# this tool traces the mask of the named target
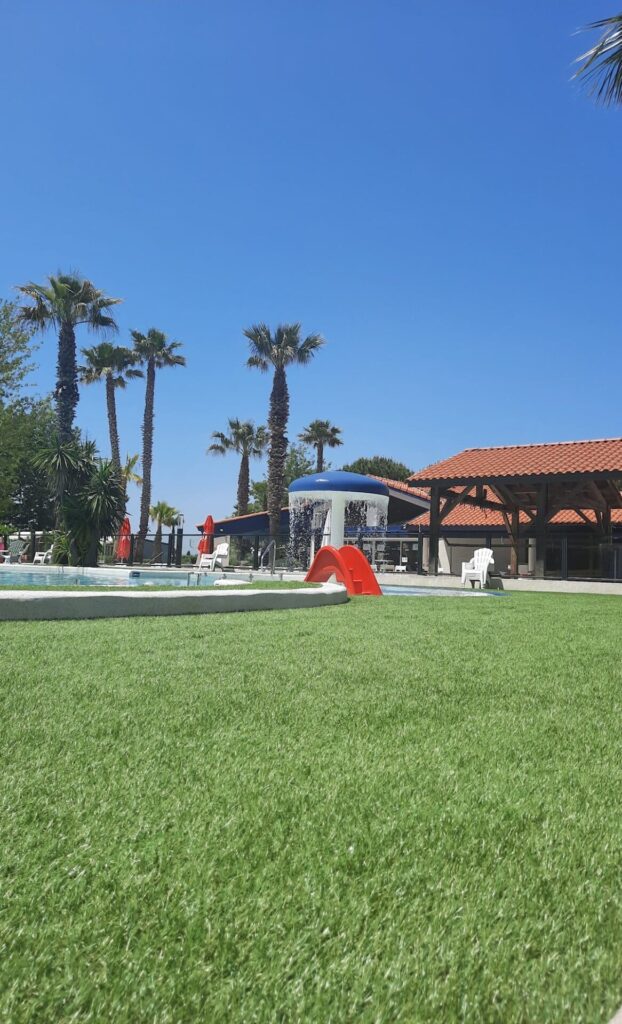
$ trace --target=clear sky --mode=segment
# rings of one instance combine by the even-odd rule
[[[298,320],[328,340],[312,366],[290,372],[292,438],[313,418],[327,418],[342,427],[345,443],[333,464],[376,453],[391,455],[416,468],[469,446],[621,435],[620,336],[622,113],[598,109],[571,78],[573,59],[593,37],[573,34],[580,26],[618,10],[607,0],[447,0],[443,5],[425,0],[88,0],[2,0],[0,295],[9,297],[13,285],[62,269],[77,269],[110,294],[125,298],[118,315],[123,341],[131,328],[157,327],[184,343],[189,368],[164,371],[157,377],[154,497],[182,508],[187,523],[230,512],[235,500],[236,459],[205,456],[211,430],[224,429],[229,415],[265,422],[270,379],[247,369],[243,328],[253,322]],[[140,381],[119,398],[122,451],[139,451],[143,388]],[[78,416],[80,426],[108,452],[103,387],[83,391]],[[54,383],[55,338],[47,335],[39,355],[38,386],[47,392]]]

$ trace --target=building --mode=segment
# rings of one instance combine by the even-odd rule
[[[468,560],[476,547],[490,546],[495,554],[495,571],[501,575],[559,579],[622,580],[622,438],[468,449],[414,473],[407,483],[383,479],[390,492],[388,523],[382,534],[346,530],[346,541],[360,545],[378,571],[389,571],[397,565],[415,573],[460,575],[462,561]],[[268,538],[268,520],[266,512],[216,522],[217,535],[250,539],[256,564]],[[281,532],[284,544],[290,534],[288,509],[282,509]]]

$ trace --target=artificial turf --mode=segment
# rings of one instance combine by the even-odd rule
[[[366,598],[333,608],[215,616],[0,625],[0,891],[0,1020],[8,1022],[229,1022],[606,1021],[622,998],[622,659],[621,601],[617,597],[515,595],[493,600]]]

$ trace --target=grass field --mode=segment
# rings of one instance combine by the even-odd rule
[[[334,608],[200,617],[0,625],[0,699],[0,1019],[4,1022],[320,1022],[604,1022],[622,1000],[622,628],[622,602],[616,597],[513,595],[495,600],[367,598]]]

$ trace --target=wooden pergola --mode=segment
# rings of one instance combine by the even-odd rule
[[[622,508],[622,438],[604,440],[475,449],[468,449],[446,460],[434,464],[408,478],[409,485],[430,488],[429,573],[437,575],[439,540],[443,520],[460,504],[477,506],[501,512],[512,545],[511,570],[515,575],[518,571],[519,532],[521,519],[527,532],[535,538],[535,577],[544,577],[547,525],[560,510],[571,510],[605,541],[611,537],[611,509]]]

